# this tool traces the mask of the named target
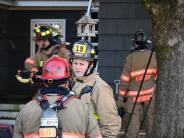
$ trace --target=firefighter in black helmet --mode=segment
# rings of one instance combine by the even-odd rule
[[[132,43],[133,42],[131,50],[132,52],[143,49],[151,49],[149,46],[151,45],[148,45],[151,41],[148,40],[147,37],[142,29],[140,29],[136,31],[132,39]]]
[[[120,86],[119,95],[123,97],[123,100],[125,108],[127,115],[131,115],[132,114],[131,120],[128,125],[129,125],[127,133],[126,138],[136,138],[137,135],[139,131],[140,125],[140,118],[142,114],[140,113],[146,113],[146,118],[145,122],[146,126],[146,133],[147,137],[149,137],[151,133],[152,129],[153,118],[154,104],[154,96],[153,94],[155,90],[156,79],[157,73],[157,62],[156,53],[152,51],[149,50],[147,45],[151,42],[147,39],[147,38],[144,32],[140,29],[141,30],[136,31],[132,40],[133,41],[132,52],[132,53],[128,55],[124,64],[120,78]],[[150,99],[152,99],[149,108],[147,112],[145,112],[145,110],[149,104]],[[133,110],[134,105],[135,105],[135,109]],[[138,94],[138,98],[136,98],[137,96]],[[122,126],[125,127],[127,126]]]

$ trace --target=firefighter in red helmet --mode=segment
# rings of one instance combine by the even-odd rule
[[[14,138],[26,138],[41,137],[39,138],[47,137],[60,138],[62,137],[83,138],[87,137],[92,138],[102,138],[99,127],[97,122],[94,118],[91,112],[88,111],[88,107],[78,99],[76,97],[73,92],[68,90],[69,67],[66,59],[62,58],[57,55],[50,57],[44,64],[42,75],[38,77],[42,80],[43,86],[40,90],[40,95],[35,96],[30,102],[26,104],[17,117],[14,129]]]
[[[87,104],[94,114],[95,117],[98,121],[101,132],[103,137],[111,138],[115,138],[118,134],[120,129],[121,122],[117,112],[115,101],[113,96],[113,92],[110,86],[103,80],[101,78],[98,73],[94,71],[96,66],[97,59],[97,55],[96,51],[94,47],[89,41],[85,40],[81,40],[75,43],[74,44],[72,50],[72,54],[70,58],[72,64],[72,68],[74,73],[74,78],[75,82],[72,91],[76,92],[77,96],[85,103]]]
[[[19,69],[18,74],[16,77],[17,79],[18,80],[23,83],[29,83],[31,78],[36,74],[41,74],[42,68],[46,60],[53,55],[58,55],[61,57],[67,58],[67,54],[66,43],[65,44],[62,40],[62,36],[58,30],[58,29],[48,25],[44,25],[42,26],[38,26],[34,28],[35,37],[33,37],[33,39],[36,43],[38,47],[38,49],[35,55],[35,56],[27,58],[25,61],[25,69],[27,70],[20,71]]]
[[[69,66],[66,59],[62,58],[62,59],[57,56],[53,56],[52,58],[48,59],[43,68],[43,71],[41,76],[39,76],[40,79],[44,81],[49,81],[51,82],[55,81],[62,80],[62,81],[69,78],[69,70],[68,66]],[[50,84],[54,85],[52,83]]]
[[[156,53],[153,51],[148,47],[150,42],[142,29],[141,29],[137,31],[136,31],[132,40],[133,42],[132,49],[132,53],[128,55],[124,64],[124,65],[120,79],[120,88],[119,93],[123,98],[124,105],[125,107],[126,113],[128,116],[132,114],[131,120],[128,125],[129,125],[127,133],[126,138],[136,138],[136,137],[139,132],[140,124],[141,112],[145,113],[146,109],[149,104],[149,100],[150,104],[149,108],[146,114],[146,134],[148,138],[151,134],[153,118],[154,104],[154,96],[153,94],[155,90],[156,79],[157,73],[157,62]],[[135,108],[132,113],[132,111],[135,103]],[[136,99],[138,92],[139,94],[137,100]],[[143,78],[144,76],[144,80],[143,82]],[[142,82],[142,86],[141,88],[141,84]],[[152,98],[151,102],[150,100]],[[122,126],[125,127],[127,126]]]

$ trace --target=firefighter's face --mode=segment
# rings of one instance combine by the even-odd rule
[[[44,41],[42,40],[37,40],[36,43],[39,49],[42,48],[43,44],[44,46]]]
[[[89,62],[85,60],[79,59],[73,59],[72,64],[72,68],[74,73],[76,77],[83,77],[85,73],[88,68]]]
[[[46,47],[50,45],[50,43],[47,39],[45,40],[37,40],[36,43],[38,46],[38,48],[42,48]]]

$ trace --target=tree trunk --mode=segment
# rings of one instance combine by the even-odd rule
[[[156,50],[158,62],[158,76],[156,94],[156,102],[154,118],[153,131],[152,138],[180,138],[184,137],[184,0],[142,0],[142,1],[146,8],[150,13],[152,17],[153,25],[152,36],[153,40],[153,44]]]

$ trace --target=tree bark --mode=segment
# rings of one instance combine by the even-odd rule
[[[156,91],[156,102],[154,118],[153,131],[152,138],[180,138],[184,137],[184,0],[142,0],[143,4],[152,16],[153,25],[152,36],[153,44],[156,50],[158,62],[158,75]]]

